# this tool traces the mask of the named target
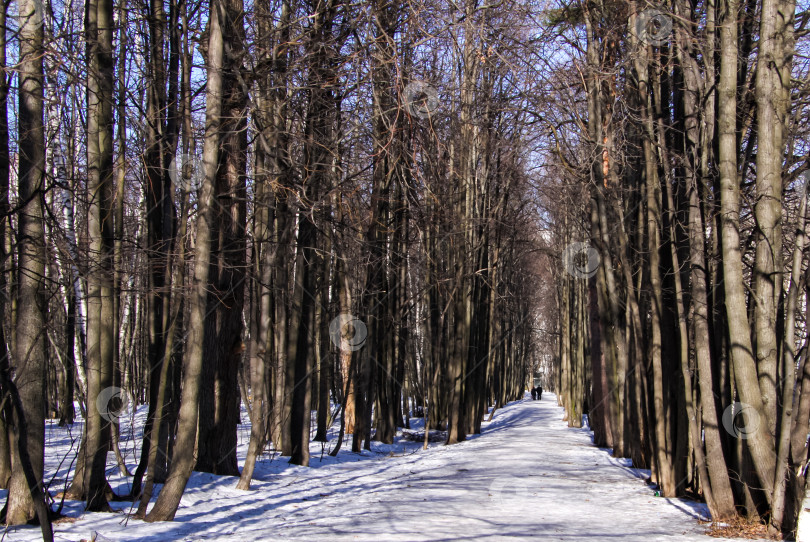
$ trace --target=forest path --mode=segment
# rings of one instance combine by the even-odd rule
[[[568,428],[554,395],[546,393],[542,401],[523,400],[496,412],[493,422],[484,425],[482,434],[458,445],[442,447],[407,457],[386,460],[379,470],[365,474],[352,469],[348,483],[355,486],[334,503],[319,507],[313,514],[302,512],[287,518],[271,532],[284,539],[375,540],[431,540],[435,541],[529,539],[570,541],[574,540],[671,541],[708,541],[717,539],[704,535],[705,528],[697,523],[698,516],[706,517],[706,506],[683,500],[657,498],[643,480],[650,472],[627,468],[629,461],[613,459],[606,451],[593,446],[589,431]]]
[[[193,475],[174,522],[151,524],[125,518],[120,514],[86,514],[74,523],[57,526],[57,540],[89,539],[91,530],[98,531],[100,542],[130,540],[153,542],[188,540],[246,541],[319,540],[402,541],[516,540],[573,541],[581,540],[664,541],[712,541],[696,518],[706,513],[704,506],[688,501],[657,498],[643,480],[646,472],[628,468],[625,461],[611,458],[606,451],[593,446],[588,431],[567,428],[553,394],[545,393],[542,401],[522,400],[497,411],[492,422],[484,424],[482,434],[454,446],[435,446],[428,450],[401,454],[407,447],[393,445],[394,458],[370,452],[365,460],[326,463],[313,456],[313,468],[281,466],[281,461],[257,464],[257,479],[248,493],[234,489],[236,479],[197,473]],[[11,533],[5,540],[36,540],[38,531],[28,528]]]

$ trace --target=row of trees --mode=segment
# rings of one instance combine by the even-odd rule
[[[557,383],[570,425],[580,426],[586,413],[597,444],[613,448],[614,456],[631,458],[636,467],[648,468],[664,496],[701,495],[716,521],[743,515],[768,524],[774,533],[792,534],[805,492],[810,406],[807,317],[810,299],[806,228],[809,118],[808,14],[790,0],[668,2],[659,6],[599,0],[572,5],[555,13],[556,39],[571,44],[576,53],[560,60],[554,88],[565,112],[557,112],[557,184],[550,184],[544,198],[554,200],[550,219],[553,241],[560,254],[569,243],[583,242],[555,267],[558,341]]]
[[[47,539],[50,497],[44,471],[45,417],[74,423],[76,401],[86,422],[67,498],[84,500],[89,511],[108,511],[110,498],[140,499],[137,515],[149,521],[173,519],[192,469],[241,477],[237,487],[248,490],[256,460],[270,443],[294,464],[308,465],[311,438],[322,441],[339,412],[341,430],[332,454],[349,433],[353,452],[368,448],[372,438],[389,444],[410,416],[425,416],[427,429],[446,429],[448,444],[480,431],[487,410],[521,396],[535,349],[533,220],[526,148],[526,87],[533,82],[523,47],[530,43],[526,5],[486,6],[474,2],[409,4],[385,0],[357,4],[336,0],[282,0],[249,4],[242,0],[58,1],[20,0],[1,13],[9,41],[0,43],[0,207],[3,269],[0,291],[1,355],[0,486],[10,488],[3,520],[18,525],[38,516]],[[106,479],[107,454],[114,451],[122,474],[131,474],[118,449],[117,409],[125,396],[148,406],[140,457],[128,495],[114,495]],[[252,422],[248,456],[239,475],[236,428],[244,405]],[[149,510],[156,484],[166,484]],[[6,53],[18,63],[7,70]]]

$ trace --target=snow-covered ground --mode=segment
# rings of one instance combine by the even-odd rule
[[[252,489],[246,493],[235,489],[237,479],[194,472],[174,522],[148,524],[128,517],[132,503],[113,503],[119,514],[83,514],[80,502],[66,503],[64,512],[79,519],[54,525],[56,541],[90,539],[94,531],[98,542],[219,540],[232,542],[303,540],[417,541],[501,540],[505,539],[557,541],[714,541],[697,521],[708,516],[704,505],[690,501],[659,498],[643,480],[650,473],[629,468],[625,461],[611,458],[607,451],[593,447],[589,431],[570,429],[561,421],[563,413],[552,394],[545,393],[542,401],[522,400],[497,411],[492,422],[483,424],[482,434],[454,446],[433,445],[423,452],[420,443],[411,442],[399,435],[394,446],[374,445],[374,451],[353,455],[348,442],[336,459],[322,453],[322,444],[313,442],[311,468],[289,466],[285,459],[267,456],[257,465]],[[62,489],[72,455],[68,453],[72,439],[77,442],[81,428],[76,423],[71,431],[48,425],[47,471],[52,495]],[[144,413],[142,409],[121,427],[129,467],[134,470],[137,460],[135,445]],[[3,541],[34,541],[41,538],[37,527],[9,528]],[[126,479],[118,477],[112,460],[109,473],[113,487],[125,493]],[[245,454],[249,429],[240,425],[240,466]]]

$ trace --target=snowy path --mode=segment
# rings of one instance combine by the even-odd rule
[[[550,393],[541,401],[516,402],[497,412],[492,423],[486,424],[481,435],[454,446],[436,446],[428,450],[391,457],[372,454],[365,460],[320,465],[314,456],[312,469],[284,466],[279,463],[257,466],[258,479],[249,493],[234,490],[235,479],[195,473],[174,523],[150,524],[126,519],[123,514],[87,514],[74,523],[57,525],[57,540],[89,539],[91,530],[99,531],[99,541],[135,541],[164,542],[172,540],[270,541],[285,540],[447,541],[468,540],[531,540],[713,541],[695,519],[706,512],[700,504],[657,498],[643,480],[644,473],[630,469],[592,445],[587,431],[570,429],[561,421],[562,411]],[[35,540],[37,532],[30,527],[9,532],[5,540]]]

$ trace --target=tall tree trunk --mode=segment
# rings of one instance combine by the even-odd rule
[[[19,41],[19,96],[18,123],[19,137],[18,193],[21,204],[18,213],[18,266],[16,330],[12,366],[16,382],[8,381],[3,391],[16,395],[8,388],[13,385],[19,398],[15,405],[15,413],[10,429],[12,472],[5,511],[5,522],[8,526],[25,524],[37,515],[37,508],[43,506],[44,442],[46,398],[45,391],[46,362],[45,355],[45,264],[46,256],[43,221],[43,197],[45,165],[45,139],[43,119],[43,15],[33,0],[19,0],[18,7],[20,20]],[[42,526],[44,536],[49,524]]]
[[[197,224],[196,253],[192,291],[189,300],[189,332],[185,354],[182,394],[174,456],[168,478],[153,508],[145,517],[146,522],[173,520],[194,465],[194,449],[196,440],[205,328],[205,313],[207,302],[214,210],[214,189],[217,178],[219,159],[220,133],[223,99],[224,38],[222,25],[223,9],[219,0],[211,0],[208,34],[206,102],[206,127],[203,154],[205,176],[200,189]]]
[[[286,75],[288,66],[288,52],[287,43],[290,38],[290,24],[292,13],[290,0],[282,0],[281,12],[276,29],[276,38],[272,52],[272,65],[275,69],[270,73],[271,105],[270,138],[267,151],[273,156],[271,164],[272,185],[276,204],[276,209],[273,233],[275,249],[273,257],[274,310],[275,320],[272,357],[273,363],[273,393],[274,399],[270,431],[274,448],[284,455],[290,455],[289,431],[290,383],[288,377],[288,317],[289,313],[288,284],[288,264],[291,241],[294,235],[292,205],[288,205],[288,198],[292,190],[292,175],[287,123],[288,79]]]
[[[127,127],[126,120],[126,44],[127,12],[122,4],[118,5],[119,40],[118,63],[117,113],[118,127],[117,137],[118,153],[115,166],[116,181],[114,207],[113,286],[112,329],[114,336],[113,357],[113,386],[124,389],[123,393],[127,393],[122,380],[121,346],[122,328],[121,322],[122,318],[121,309],[124,228],[126,164],[126,131]],[[131,476],[120,449],[120,424],[114,418],[111,429],[111,443],[122,476]]]
[[[182,145],[183,155],[186,159],[179,166],[175,164],[175,177],[181,180],[180,216],[178,222],[178,229],[174,244],[175,255],[171,283],[178,286],[185,285],[187,243],[186,239],[190,204],[189,200],[193,178],[198,178],[206,172],[197,170],[196,149],[192,137],[192,123],[190,78],[191,74],[191,57],[189,50],[187,4],[183,1],[183,9],[180,15],[183,41],[181,63]],[[177,401],[178,386],[174,382],[178,363],[173,360],[174,340],[182,326],[183,304],[178,302],[171,305],[171,314],[167,331],[164,357],[167,361],[161,364],[158,379],[157,402],[154,406],[154,412],[166,412],[168,403]],[[168,463],[168,457],[157,457],[159,453],[168,453],[166,447],[157,444],[149,447],[147,459],[146,480],[135,517],[144,518],[153,493],[154,484],[162,481],[163,471],[162,467]],[[153,427],[151,439],[157,443],[161,443],[168,439],[169,426],[174,426],[176,407],[171,409],[171,423],[162,423]]]
[[[331,160],[330,151],[335,145],[332,129],[335,103],[332,87],[336,78],[330,57],[333,37],[332,26],[340,1],[318,0],[311,5],[314,15],[309,34],[310,41],[307,52],[309,59],[309,96],[305,132],[304,155],[305,172],[303,176],[302,201],[312,209],[299,209],[298,235],[299,247],[295,263],[296,275],[294,296],[294,306],[299,309],[294,335],[297,345],[291,345],[290,359],[294,361],[294,374],[290,433],[292,441],[290,463],[308,466],[311,417],[312,369],[312,339],[315,335],[315,305],[318,287],[325,287],[325,281],[319,281],[315,271],[323,268],[322,257],[319,253],[315,220],[324,212],[314,206],[319,202],[329,173]]]
[[[270,356],[273,346],[271,328],[273,316],[271,283],[273,266],[270,228],[272,224],[271,190],[269,184],[268,157],[263,147],[259,146],[256,156],[256,188],[253,233],[254,244],[252,253],[253,291],[251,314],[250,379],[252,402],[251,432],[248,450],[237,488],[243,490],[249,490],[256,461],[263,451],[267,443],[269,430],[268,421],[273,397],[269,388],[269,373],[268,368],[272,366]]]
[[[737,101],[738,35],[737,24],[738,0],[723,0],[720,4],[723,17],[720,25],[720,75],[718,83],[718,105],[719,163],[721,208],[720,213],[722,244],[723,281],[731,360],[733,367],[736,388],[744,408],[754,409],[748,413],[750,427],[745,442],[751,454],[760,485],[769,503],[772,499],[774,474],[774,439],[767,426],[767,418],[759,385],[745,298],[743,268],[740,240],[740,184],[737,162]]]
[[[9,212],[10,164],[8,118],[8,78],[4,72],[7,66],[6,53],[7,42],[5,31],[0,36],[0,271],[0,330],[0,370],[7,370],[9,363],[9,353],[6,341],[5,325],[6,319],[6,299],[9,294],[6,271],[9,257],[5,242]],[[11,457],[11,442],[9,432],[12,422],[13,410],[8,403],[0,412],[0,488],[8,489],[12,474]],[[6,28],[7,9],[4,5],[0,10],[0,28]],[[70,409],[74,407],[71,400]]]
[[[773,436],[777,433],[779,374],[777,367],[782,347],[778,337],[780,326],[777,315],[783,294],[782,176],[788,108],[790,104],[793,19],[796,4],[790,0],[762,0],[755,85],[757,123],[756,182],[756,202],[754,207],[757,231],[756,255],[754,265],[754,315],[753,319],[755,355],[765,417],[762,421]]]
[[[89,511],[109,511],[106,495],[106,458],[110,445],[111,432],[110,423],[116,415],[117,405],[111,403],[119,398],[112,391],[113,363],[114,359],[113,274],[113,124],[112,96],[113,90],[113,0],[88,0],[87,11],[88,54],[87,125],[88,142],[87,146],[89,206],[88,227],[92,263],[88,278],[88,400],[85,448],[85,477],[84,494]]]
[[[206,320],[205,349],[203,356],[203,392],[201,396],[196,470],[217,474],[238,476],[238,470],[236,454],[240,399],[237,378],[244,350],[242,315],[244,304],[246,253],[246,190],[245,185],[247,153],[246,90],[243,86],[242,50],[241,45],[244,41],[243,8],[241,0],[224,0],[224,41],[229,44],[226,59],[228,71],[223,90],[224,102],[223,106],[224,120],[221,125],[219,165],[215,195],[216,204],[212,232],[212,260],[209,274],[210,290]]]
[[[396,247],[392,245],[393,229],[391,199],[399,168],[399,133],[401,129],[394,91],[397,56],[394,39],[398,22],[398,6],[394,3],[374,2],[374,52],[372,58],[373,95],[372,130],[373,134],[372,215],[367,237],[370,255],[367,276],[365,312],[372,339],[366,346],[367,351],[361,354],[370,358],[376,392],[374,405],[376,430],[375,439],[391,445],[396,431],[396,413],[399,382],[395,379],[394,354],[394,323],[391,319],[396,297],[390,276],[398,271],[391,268],[391,256]]]
[[[792,468],[790,449],[794,418],[802,415],[798,408],[801,388],[797,389],[796,372],[796,313],[798,309],[798,302],[804,250],[806,243],[807,186],[802,186],[802,190],[791,269],[785,314],[784,334],[782,348],[781,384],[782,388],[780,426],[777,433],[778,437],[777,460],[775,468],[774,495],[772,510],[771,524],[774,534],[786,531],[784,521],[789,487],[793,487],[794,472]],[[793,519],[787,517],[789,530],[793,530]]]
[[[697,179],[693,177],[688,188],[689,209],[688,214],[688,232],[690,244],[690,261],[692,321],[695,354],[700,392],[700,404],[703,423],[703,432],[705,443],[705,455],[709,479],[702,482],[711,488],[713,499],[708,503],[713,520],[721,521],[733,517],[736,513],[723,447],[718,414],[710,346],[709,309],[708,305],[704,235],[705,229],[700,207]],[[700,446],[700,440],[693,445]]]

